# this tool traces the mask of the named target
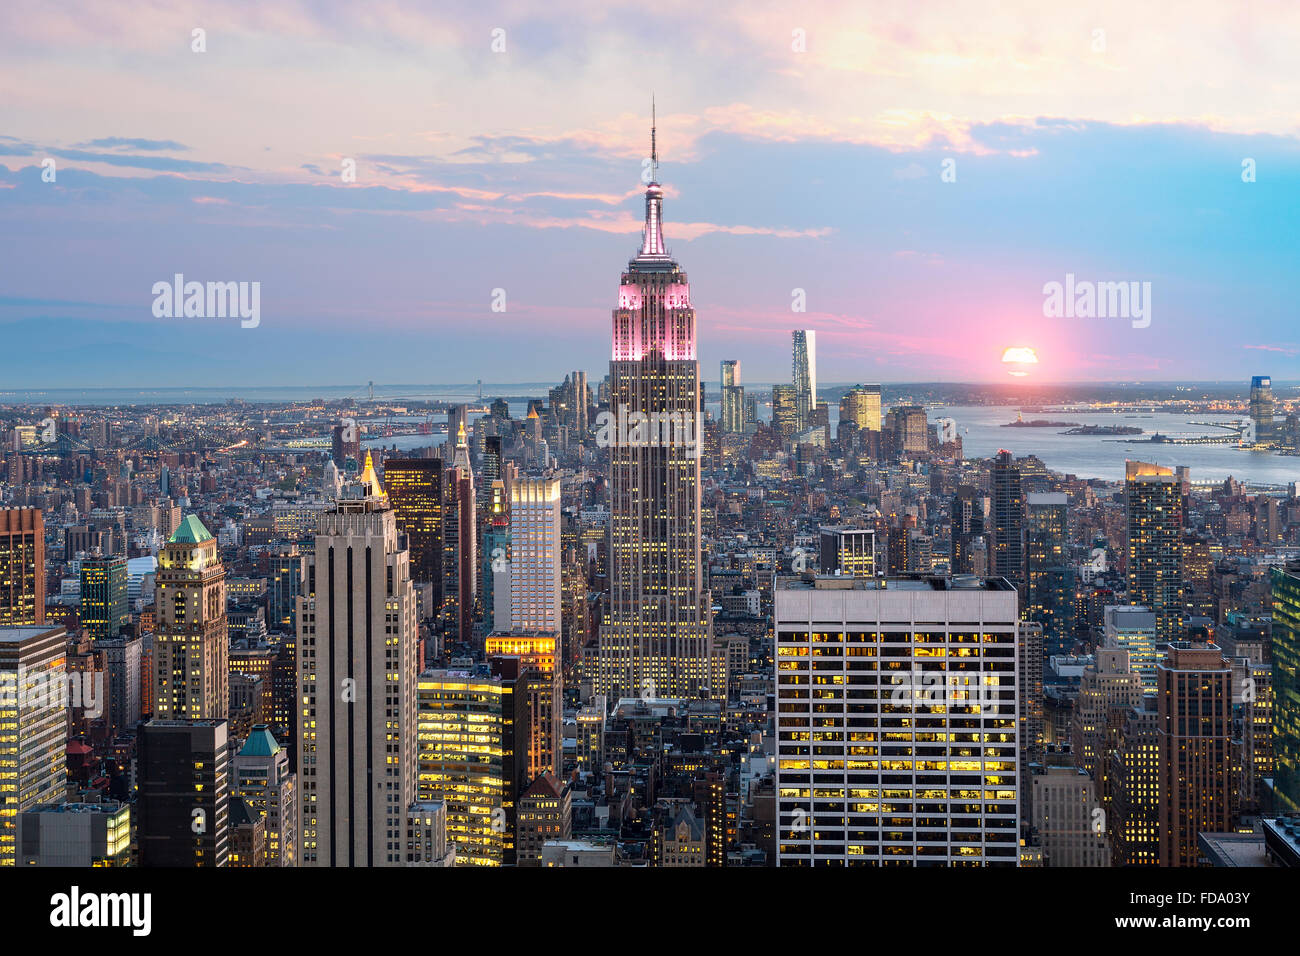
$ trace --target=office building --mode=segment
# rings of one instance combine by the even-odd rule
[[[1143,689],[1140,676],[1131,669],[1128,651],[1122,647],[1097,649],[1092,662],[1085,666],[1071,718],[1071,747],[1075,765],[1085,771],[1096,784],[1096,795],[1102,806],[1109,806],[1111,758],[1118,744],[1119,721],[1125,713],[1142,705]]]
[[[1022,821],[1032,821],[1034,791],[1031,782],[1031,775],[1044,767],[1047,730],[1044,679],[1043,629],[1039,624],[1021,620],[1017,645],[1019,702],[1018,711],[1021,809]]]
[[[1069,538],[1067,512],[1067,496],[1062,493],[1029,493],[1026,497],[1025,536],[1026,585],[1022,614],[1025,619],[1043,625],[1045,650],[1048,655],[1069,653],[1074,644],[1074,576],[1069,556]]]
[[[513,482],[510,489],[510,631],[531,631],[559,632],[562,627],[562,597],[560,555],[560,479],[528,477]]]
[[[129,804],[115,801],[100,803],[53,803],[35,807],[20,813],[18,827],[19,837],[18,862],[20,866],[78,868],[103,868],[131,866],[131,813]]]
[[[409,808],[406,835],[406,866],[443,868],[455,866],[455,848],[448,843],[446,809],[443,801],[418,801]]]
[[[1274,799],[1278,809],[1285,813],[1300,813],[1300,561],[1291,561],[1283,568],[1270,569],[1273,617],[1271,641],[1273,716]]]
[[[745,430],[745,397],[744,388],[741,382],[741,369],[739,360],[722,360],[721,365],[721,427],[724,434],[742,434]]]
[[[871,578],[876,575],[875,530],[867,528],[821,527],[820,532],[820,570],[824,574]]]
[[[497,658],[497,672],[436,669],[421,674],[418,681],[418,793],[420,801],[438,800],[445,805],[448,839],[455,849],[457,866],[501,866],[515,863],[516,806],[526,772],[529,729],[526,697],[519,685],[519,670],[507,659]]]
[[[1270,376],[1253,376],[1251,382],[1249,401],[1249,416],[1255,427],[1256,442],[1268,443],[1277,438],[1274,419],[1275,405]]]
[[[696,349],[696,322],[687,275],[668,252],[663,235],[663,188],[654,180],[646,188],[642,245],[621,276],[618,304],[613,311],[613,345],[609,377],[609,409],[615,421],[644,421],[661,425],[649,442],[615,431],[610,446],[609,611],[599,636],[595,690],[612,696],[641,695],[703,698],[726,692],[710,675],[711,599],[705,589],[701,557],[700,416],[700,380]],[[657,171],[657,153],[652,144],[652,161]]]
[[[161,719],[225,719],[229,703],[229,641],[227,631],[225,573],[214,538],[195,515],[187,516],[160,552],[155,601],[157,618],[154,639],[154,715]]]
[[[230,850],[230,792],[227,726],[225,720],[201,719],[153,719],[143,724],[137,739],[138,815],[139,862],[142,867],[226,867]]]
[[[882,425],[882,397],[881,386],[877,384],[855,385],[840,399],[840,422],[851,421],[861,430],[880,432]]]
[[[1198,837],[1201,832],[1223,832],[1233,829],[1232,714],[1232,670],[1217,646],[1177,641],[1169,645],[1167,657],[1157,667],[1158,737],[1161,774],[1159,846],[1161,867],[1196,866],[1199,858]]]
[[[1033,777],[1034,827],[1043,850],[1047,867],[1108,867],[1111,863],[1104,812],[1097,794],[1098,785],[1084,770],[1072,767],[1051,766]]]
[[[1023,535],[1023,502],[1020,471],[1011,453],[1001,449],[993,461],[991,472],[991,493],[990,574],[1006,578],[1019,592],[1024,592]]]
[[[407,536],[412,580],[418,583],[430,583],[434,585],[435,598],[441,603],[443,562],[444,492],[445,479],[443,462],[436,458],[391,458],[384,461],[384,482],[399,531]]]
[[[17,857],[17,830],[19,814],[42,804],[62,802],[65,794],[66,769],[65,764],[69,705],[74,687],[69,683],[66,659],[67,635],[63,626],[0,626],[0,867],[15,865]]]
[[[472,640],[477,598],[477,531],[476,492],[463,421],[459,428],[452,465],[445,472],[442,540],[444,558],[442,580],[444,614],[456,639],[466,643]]]
[[[262,820],[264,829],[264,861],[258,865],[273,867],[297,866],[298,838],[298,803],[297,778],[290,765],[288,753],[275,739],[266,724],[255,726],[236,755],[231,760],[231,793],[240,798],[249,812]]]
[[[35,508],[0,508],[0,627],[42,625],[45,621],[44,521],[42,511]]]
[[[292,634],[296,628],[295,611],[297,599],[303,592],[304,579],[303,556],[297,544],[289,543],[276,546],[268,556],[267,603],[268,628],[273,631]]]
[[[1002,579],[919,577],[881,580],[818,576],[811,580],[779,578],[775,595],[777,658],[777,865],[1017,865],[1019,857],[1017,595]]]
[[[987,573],[987,547],[985,543],[985,499],[978,489],[964,484],[956,489],[951,508],[950,568],[952,574],[978,574]]]
[[[561,772],[562,748],[561,729],[564,703],[562,673],[559,657],[560,632],[505,631],[489,635],[485,642],[485,652],[490,662],[500,658],[515,658],[520,669],[521,681],[518,692],[525,697],[528,719],[527,754],[524,775],[526,783],[547,772],[558,776]]]
[[[104,640],[116,637],[130,621],[127,560],[123,557],[85,559],[80,570],[80,624],[93,640]]]
[[[569,788],[561,784],[553,774],[545,773],[535,779],[519,799],[517,819],[517,866],[542,867],[543,847],[548,842],[570,840],[572,833],[571,794]]]
[[[792,334],[793,348],[793,385],[795,392],[796,411],[799,432],[813,426],[813,414],[817,404],[816,347],[816,332],[812,330],[794,330]]]
[[[1183,623],[1183,550],[1182,485],[1169,468],[1129,460],[1126,469],[1125,495],[1127,528],[1127,577],[1129,604],[1148,607],[1155,615],[1157,640],[1163,645],[1180,637]]]
[[[789,441],[801,431],[799,419],[797,389],[792,385],[777,384],[772,387],[772,427],[784,442]]]
[[[1157,639],[1155,614],[1148,608],[1139,606],[1120,606],[1108,605],[1103,609],[1103,648],[1120,648],[1128,651],[1130,669],[1138,674],[1145,694],[1154,697],[1157,690],[1157,668],[1165,653],[1165,645]]]
[[[925,456],[929,451],[930,436],[926,412],[922,406],[912,405],[902,405],[888,409],[883,427],[893,435],[895,449],[898,454],[905,457]]]
[[[143,685],[146,679],[144,640],[140,637],[130,637],[123,635],[115,638],[95,641],[95,649],[102,652],[106,677],[107,700],[105,709],[109,727],[109,736],[133,730],[145,712],[143,702]]]
[[[307,595],[299,599],[297,644],[300,708],[297,776],[301,802],[299,866],[401,866],[405,861],[404,838],[408,810],[414,799],[415,763],[415,683],[418,667],[418,621],[408,553],[400,544],[395,516],[369,461],[356,481],[345,484],[333,510],[320,515],[313,551],[307,555]]]
[[[1144,698],[1143,704],[1119,715],[1119,733],[1117,746],[1111,757],[1109,826],[1113,866],[1157,866],[1160,858],[1161,796],[1162,772],[1159,717],[1154,698]]]

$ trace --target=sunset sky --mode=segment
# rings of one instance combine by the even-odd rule
[[[716,386],[719,359],[740,358],[745,382],[789,381],[791,328],[817,329],[820,381],[1010,381],[1000,359],[1009,346],[1035,349],[1035,380],[1299,380],[1300,71],[1294,67],[1300,5],[1292,2],[1142,4],[1097,2],[1082,13],[1036,2],[958,3],[531,3],[36,3],[6,0],[0,11],[0,351],[24,355],[0,376],[0,389],[51,386],[512,382],[557,380],[574,367],[603,376],[619,274],[638,244],[652,91],[656,100],[667,241],[691,279],[705,377]],[[154,318],[150,288],[178,272],[193,280],[261,282],[261,325],[251,330],[230,319]],[[1126,319],[1044,317],[1044,285],[1070,273],[1085,281],[1151,282],[1151,326],[1137,329]],[[807,313],[791,312],[792,290],[806,291]],[[506,290],[506,312],[490,310],[496,288]],[[205,30],[206,52],[192,50],[194,29]],[[356,182],[342,181],[345,160],[355,160]],[[42,181],[44,160],[54,159],[56,181]],[[1243,161],[1253,160],[1256,182],[1243,182]]]

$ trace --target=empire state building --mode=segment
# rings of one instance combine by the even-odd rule
[[[711,661],[711,600],[703,585],[700,527],[700,383],[696,347],[696,318],[686,274],[666,250],[662,228],[663,189],[657,181],[657,152],[652,124],[652,180],[646,187],[644,231],[640,249],[622,274],[617,307],[613,311],[613,347],[610,365],[609,416],[616,423],[610,434],[610,606],[599,639],[597,691],[611,697],[706,698],[725,694],[725,683]]]

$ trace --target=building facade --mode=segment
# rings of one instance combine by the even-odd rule
[[[1019,857],[1017,595],[1003,580],[918,577],[883,581],[822,577],[813,580],[779,579],[776,593],[778,865],[1017,865]]]

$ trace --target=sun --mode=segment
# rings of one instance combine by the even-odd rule
[[[1037,365],[1039,361],[1034,349],[1026,346],[1010,346],[1004,350],[1001,360],[1002,364],[1008,368],[1009,374],[1015,377],[1023,377],[1029,374],[1031,367]]]

